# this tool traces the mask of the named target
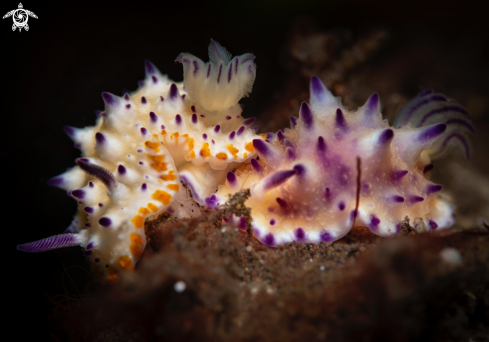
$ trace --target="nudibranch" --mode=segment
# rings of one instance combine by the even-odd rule
[[[50,180],[49,184],[62,188],[78,202],[78,214],[64,234],[17,246],[20,251],[39,252],[62,247],[79,245],[85,249],[84,255],[96,265],[96,270],[111,280],[117,280],[120,269],[132,269],[142,254],[146,241],[143,227],[146,219],[166,211],[179,217],[196,215],[196,205],[206,205],[205,201],[224,181],[227,173],[255,156],[253,140],[261,138],[251,126],[255,118],[244,119],[241,115],[242,109],[238,101],[250,93],[256,74],[255,57],[250,53],[232,58],[228,51],[212,39],[209,48],[209,62],[205,63],[189,53],[181,53],[175,61],[182,63],[184,71],[184,83],[175,83],[159,72],[153,64],[146,62],[146,77],[136,92],[119,97],[106,92],[102,94],[106,109],[99,113],[96,125],[82,129],[64,127],[82,153],[74,168]]]
[[[341,99],[334,97],[317,77],[312,77],[310,84],[310,103],[303,102],[300,108],[299,118],[291,117],[291,128],[275,134],[269,134],[267,140],[257,139],[252,141],[258,157],[234,172],[229,172],[225,184],[207,200],[215,205],[223,204],[231,193],[249,188],[251,195],[244,204],[251,209],[253,235],[269,247],[295,241],[304,241],[313,243],[334,241],[344,236],[354,226],[366,226],[375,234],[386,236],[398,233],[404,220],[408,217],[417,229],[428,231],[450,227],[454,222],[454,207],[440,192],[442,186],[431,182],[428,177],[433,166],[432,159],[445,154],[451,146],[461,146],[467,158],[470,152],[467,135],[474,132],[474,128],[466,118],[468,114],[462,107],[447,101],[445,97],[428,90],[422,92],[399,113],[392,128],[382,117],[379,96],[375,93],[367,100],[366,104],[355,112],[351,112],[341,104]],[[233,216],[227,221],[239,228],[246,229],[246,218]]]

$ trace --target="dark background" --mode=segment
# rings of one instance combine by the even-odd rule
[[[354,36],[361,36],[373,28],[387,29],[389,39],[379,52],[378,64],[392,56],[422,44],[432,44],[447,52],[442,56],[460,68],[446,71],[449,82],[457,82],[456,74],[462,71],[481,96],[487,96],[489,73],[487,11],[473,2],[415,1],[282,1],[203,1],[113,2],[22,1],[24,8],[34,12],[39,18],[29,18],[29,32],[11,32],[12,18],[1,20],[0,37],[2,49],[2,129],[0,149],[3,206],[1,228],[5,233],[2,243],[2,260],[6,267],[3,279],[5,306],[4,335],[15,327],[16,340],[56,340],[49,332],[52,312],[57,303],[67,304],[70,299],[94,290],[96,286],[88,285],[90,278],[79,247],[39,254],[26,254],[16,251],[16,245],[60,233],[69,225],[76,208],[75,202],[60,190],[46,185],[46,181],[72,166],[79,154],[61,128],[65,125],[83,127],[95,123],[94,109],[103,109],[102,90],[121,95],[124,89],[135,90],[138,81],[144,77],[144,60],[148,59],[175,81],[182,81],[182,67],[173,61],[180,52],[189,52],[206,60],[209,40],[213,38],[227,48],[233,55],[251,52],[255,54],[258,68],[257,77],[251,98],[246,100],[245,116],[258,116],[270,106],[275,92],[280,90],[290,76],[283,63],[283,55],[294,24],[299,20],[312,21],[318,30],[346,29]],[[2,1],[0,11],[2,16],[18,6],[18,1]]]

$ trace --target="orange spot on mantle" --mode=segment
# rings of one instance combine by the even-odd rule
[[[252,142],[248,142],[245,146],[245,149],[250,152],[254,152],[255,150]]]
[[[124,255],[118,259],[118,262],[121,268],[127,270],[132,270],[134,267],[134,265],[131,259],[128,255]]]
[[[161,190],[157,190],[152,194],[152,198],[164,204],[164,205],[168,205],[171,203],[172,197],[168,192]]]
[[[209,148],[209,144],[208,143],[204,143],[202,149],[200,150],[200,154],[204,157],[209,157],[211,156],[211,152]]]
[[[178,191],[179,189],[179,185],[177,184],[170,184],[166,186],[168,187],[167,188],[174,191]]]
[[[147,209],[148,208],[154,213],[158,211],[158,207],[152,203],[148,203],[147,205]]]
[[[224,160],[228,158],[227,154],[223,152],[220,152],[216,154],[216,157],[220,159],[223,159]]]
[[[230,144],[226,146],[228,147],[227,148],[229,152],[233,155],[236,160],[238,158],[237,154],[239,151],[240,150],[236,148],[232,145],[234,144]]]
[[[132,219],[131,221],[136,228],[143,228],[144,224],[144,219],[143,217],[139,215],[135,215]]]

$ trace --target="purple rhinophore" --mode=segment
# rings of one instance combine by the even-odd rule
[[[156,123],[158,119],[157,115],[153,112],[152,111],[149,113],[150,119],[153,123]]]
[[[96,142],[100,144],[101,144],[105,142],[106,140],[105,136],[100,132],[98,132],[95,134]]]
[[[63,129],[65,132],[69,137],[73,137],[75,134],[75,128],[74,128],[70,126],[64,126]]]
[[[131,104],[126,104],[125,107],[126,109],[130,109],[131,108]]]
[[[94,210],[92,207],[88,206],[86,207],[83,208],[83,209],[86,213],[91,214],[93,214]]]
[[[78,234],[69,234],[61,234],[42,239],[37,241],[23,244],[17,246],[17,250],[25,252],[42,252],[50,250],[59,248],[75,246],[79,245]]]
[[[178,89],[175,83],[172,83],[169,90],[168,97],[171,99],[169,100],[174,100],[179,97],[178,96],[179,94]]]
[[[302,164],[296,164],[293,168],[293,170],[295,170],[297,175],[300,176],[304,176],[306,172],[306,167]]]
[[[94,248],[94,244],[93,242],[89,242],[85,248],[85,250],[90,250]]]
[[[306,240],[306,235],[304,230],[300,227],[294,231],[294,233],[296,240],[297,241],[301,242]]]
[[[426,173],[430,171],[434,168],[434,165],[432,164],[428,164],[424,167],[423,172],[424,173]]]
[[[206,78],[209,78],[210,73],[211,69],[211,65],[209,62],[207,73]]]
[[[236,132],[239,137],[244,131],[245,129],[245,126],[241,126],[237,131],[238,132]]]
[[[390,177],[392,181],[396,182],[400,180],[405,176],[408,174],[408,170],[394,170],[390,172]]]
[[[287,208],[288,206],[288,205],[287,201],[284,200],[278,197],[277,196],[276,201],[279,205],[279,206],[283,208]]]
[[[435,184],[431,184],[426,187],[426,193],[428,196],[435,193],[441,191],[443,186]]]
[[[275,240],[274,236],[270,233],[266,235],[262,241],[265,244],[271,247],[275,245]]]
[[[147,184],[145,183],[144,182],[141,186],[141,190],[144,191],[147,189]]]
[[[99,207],[103,207],[103,204],[101,203],[98,204]]]
[[[324,196],[326,200],[326,201],[330,201],[332,198],[332,196],[331,191],[329,187],[326,187],[325,191],[325,195]]]
[[[102,95],[103,99],[107,106],[108,105],[114,105],[118,104],[119,100],[116,96],[107,92],[103,92]]]
[[[73,190],[71,193],[72,196],[78,199],[82,199],[84,198],[86,193],[85,192],[84,190],[80,189],[75,189],[77,190]]]
[[[265,178],[263,187],[265,191],[266,190],[272,189],[282,184],[288,180],[288,179],[297,174],[297,170],[281,170],[283,171],[278,171]]]
[[[220,81],[221,74],[222,70],[222,66],[223,66],[221,62],[219,69],[217,80],[217,83],[221,82]]]
[[[207,138],[207,134],[204,133],[202,136],[205,141]]]
[[[199,69],[199,66],[197,61],[195,60],[193,61],[192,62],[192,63],[194,67],[193,75],[194,77],[197,73]]]
[[[297,121],[299,119],[293,116],[290,116],[291,128],[293,128],[297,125]]]
[[[77,165],[84,171],[89,174],[95,177],[104,183],[109,189],[117,187],[117,183],[112,173],[104,168],[95,164],[92,164],[84,158],[80,158],[76,160]]]
[[[379,97],[378,93],[373,93],[369,98],[367,101],[367,103],[365,113],[367,116],[371,116],[374,114],[378,111],[379,101]]]
[[[230,83],[232,76],[232,62],[229,66],[228,79],[228,83]]]
[[[336,127],[343,129],[347,128],[347,126],[344,115],[341,109],[339,107],[336,111],[335,123]]]
[[[216,207],[218,203],[218,199],[217,198],[214,194],[204,200],[206,201],[205,202],[208,207],[212,209]]]
[[[302,102],[300,109],[300,117],[302,120],[306,129],[311,130],[314,124],[314,119],[311,108],[310,107],[306,102]]]
[[[131,100],[130,99],[130,97],[128,93],[126,92],[124,95],[124,99],[127,101]]]
[[[232,172],[228,172],[226,178],[229,184],[233,187],[237,185],[237,179],[236,175]]]
[[[270,148],[268,143],[260,139],[255,139],[252,141],[255,149],[258,153],[264,156],[268,156],[272,154],[273,153],[271,149]]]
[[[232,131],[229,135],[229,139],[231,140],[234,139],[236,133],[234,132],[236,131]]]
[[[339,210],[342,211],[346,208],[344,207],[346,207],[344,202],[342,201],[340,201],[338,205]]]
[[[47,181],[47,184],[52,186],[61,187],[63,185],[64,181],[63,177],[55,177]]]
[[[193,113],[191,117],[191,120],[193,124],[197,124],[198,120],[198,118],[197,114]]]
[[[82,254],[85,256],[89,256],[92,255],[93,252],[90,250],[86,251]]]
[[[143,134],[141,135],[146,135],[147,133],[147,129],[145,127],[141,127],[140,130],[140,132]]]
[[[141,102],[142,104],[146,104],[147,102],[146,98],[143,96],[141,98]]]
[[[88,222],[83,225],[87,228],[91,228],[91,224]]]
[[[326,231],[321,231],[320,234],[320,241],[323,242],[330,242],[334,240],[333,236],[328,232]]]
[[[476,134],[475,128],[473,126],[470,122],[470,121],[464,119],[458,118],[453,118],[446,121],[445,124],[449,125],[450,124],[454,124],[463,126],[473,133],[474,134]]]
[[[291,160],[292,161],[296,159],[296,154],[293,148],[289,147],[287,147],[286,150],[287,159]]]
[[[257,118],[252,118],[254,117],[246,119],[243,123],[245,126],[248,126],[254,123],[256,119]]]
[[[220,125],[216,125],[214,129],[214,132],[217,133],[220,131]]]
[[[399,203],[401,203],[405,201],[404,197],[397,195],[393,195],[391,198],[392,202]]]
[[[394,136],[394,134],[393,130],[389,128],[390,129],[386,129],[380,133],[378,140],[378,142],[380,145],[384,145],[389,144],[392,140]]]
[[[262,168],[258,161],[255,159],[251,159],[251,161],[250,162],[253,168],[256,172],[261,172],[262,170]]]
[[[276,222],[275,219],[271,219],[269,222],[270,225],[275,225]]]
[[[326,152],[327,148],[327,146],[323,137],[319,135],[316,147],[317,151],[321,154],[324,154]]]
[[[424,198],[420,196],[412,195],[410,197],[409,195],[407,202],[410,204],[412,204],[424,201]]]
[[[425,129],[417,136],[417,140],[422,143],[430,142],[445,132],[447,125],[443,123],[439,124],[437,124],[429,126]]]
[[[433,220],[429,220],[429,225],[431,229],[432,230],[436,230],[434,229],[438,228],[438,224],[434,221]]]
[[[179,126],[182,122],[182,118],[180,114],[177,114],[175,118],[177,126],[178,124]]]
[[[158,78],[157,80],[156,76],[151,76],[151,78],[153,82],[153,84],[156,84],[158,82]]]
[[[164,102],[164,98],[165,97],[161,96],[160,97],[161,102]]]
[[[151,75],[155,73],[156,71],[155,67],[154,66],[149,60],[145,60],[145,69],[147,74]]]
[[[371,221],[369,225],[369,228],[373,231],[377,231],[378,227],[380,223],[381,222],[379,218],[374,215],[371,215]]]
[[[126,174],[127,171],[125,167],[121,164],[118,167],[118,173],[122,175]]]
[[[101,219],[100,217],[99,224],[104,227],[109,227],[112,223],[111,219],[107,217],[102,217]]]

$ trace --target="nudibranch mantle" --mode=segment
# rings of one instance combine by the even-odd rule
[[[241,115],[242,109],[238,101],[251,91],[256,71],[253,54],[247,54],[231,59],[229,52],[212,39],[209,48],[210,63],[206,63],[187,53],[180,54],[176,61],[182,62],[184,70],[184,83],[175,83],[159,72],[153,64],[146,62],[146,76],[137,91],[120,97],[107,93],[102,94],[106,109],[99,113],[95,126],[79,129],[65,126],[66,132],[82,152],[82,158],[78,159],[74,168],[50,180],[49,184],[62,188],[78,202],[78,212],[65,234],[18,246],[22,251],[35,252],[68,246],[79,245],[85,249],[84,255],[97,266],[96,270],[110,280],[117,280],[120,269],[132,269],[144,250],[146,242],[143,226],[146,219],[166,211],[179,217],[197,216],[197,204],[205,206],[205,199],[217,190],[217,186],[223,183],[227,173],[250,160],[255,154],[252,140],[262,138],[250,127],[255,118],[244,119]]]
[[[406,216],[418,229],[428,231],[450,227],[454,224],[453,206],[440,193],[442,186],[429,182],[429,172],[433,167],[431,159],[446,153],[449,147],[458,142],[468,157],[469,149],[466,135],[475,131],[466,117],[468,113],[460,106],[447,102],[446,98],[429,90],[421,93],[405,107],[396,120],[395,127],[390,127],[387,121],[381,118],[379,94],[373,94],[364,105],[355,112],[349,112],[327,89],[317,77],[312,77],[310,87],[310,104],[302,102],[299,118],[291,117],[291,129],[269,135],[266,141],[258,139],[253,141],[258,157],[227,176],[225,184],[206,201],[213,206],[226,202],[228,195],[249,187],[251,195],[244,204],[251,209],[252,225],[254,236],[265,244],[272,246],[295,241],[317,243],[322,241],[329,242],[343,237],[353,226],[365,226],[377,235],[386,236],[398,233]],[[239,217],[231,217],[226,220],[241,229],[247,228]],[[360,173],[357,169],[358,157],[361,161]]]

